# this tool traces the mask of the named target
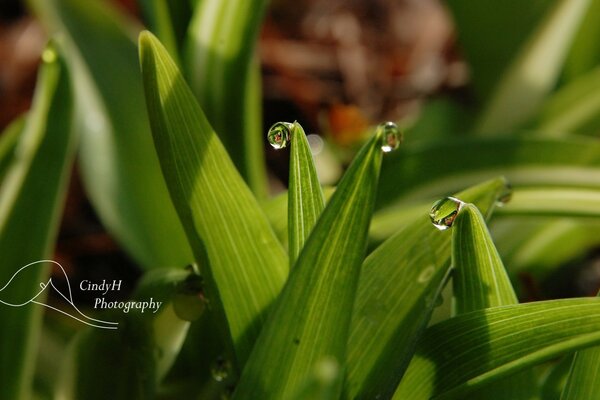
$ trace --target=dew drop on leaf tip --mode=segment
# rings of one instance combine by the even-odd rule
[[[443,231],[451,227],[458,213],[465,204],[463,201],[453,197],[447,197],[436,202],[432,207],[429,215],[432,223],[436,228]]]
[[[293,124],[286,122],[277,122],[269,129],[267,137],[268,141],[273,148],[278,150],[287,147],[291,139],[291,132],[293,128]]]
[[[388,121],[379,125],[377,129],[379,134],[381,131],[381,142],[382,140],[381,149],[383,152],[388,153],[398,148],[403,139],[403,135],[397,125],[393,122]]]

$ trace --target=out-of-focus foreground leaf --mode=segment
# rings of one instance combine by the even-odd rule
[[[35,301],[44,302],[47,285],[40,289],[40,284],[47,281],[49,270],[48,265],[36,264],[23,269],[28,264],[48,258],[51,253],[57,231],[74,153],[74,139],[71,128],[72,106],[71,88],[63,58],[50,46],[44,52],[44,62],[39,75],[32,108],[26,120],[23,132],[16,146],[13,161],[9,167],[0,192],[0,252],[2,259],[0,266],[0,313],[0,380],[2,384],[2,398],[29,400],[35,362],[35,356],[43,307],[29,302],[42,292]]]
[[[391,396],[412,356],[417,338],[426,327],[440,291],[448,272],[450,253],[450,232],[441,233],[432,225],[427,213],[431,205],[427,204],[414,211],[416,215],[407,219],[406,224],[398,228],[398,232],[387,240],[368,256],[363,265],[352,318],[351,333],[348,344],[348,373],[344,398],[385,398]],[[506,190],[506,180],[499,178],[478,185],[456,194],[459,198],[477,204],[488,216],[500,194]]]
[[[209,301],[221,318],[222,325],[233,346],[239,365],[244,365],[260,329],[267,310],[283,286],[288,272],[287,256],[274,234],[262,210],[235,168],[179,71],[160,42],[149,31],[140,35],[140,56],[147,102],[155,145],[172,198],[193,248],[199,260],[209,259],[207,264],[201,264],[202,273],[206,280]]]
[[[600,44],[596,39],[600,34],[600,1],[596,0],[592,0],[584,18],[581,22],[579,30],[574,40],[574,42],[564,66],[564,78],[568,83],[579,76],[584,74],[598,66],[600,59]]]
[[[267,192],[261,116],[261,102],[259,65],[253,60],[256,41],[267,1],[261,0],[250,2],[243,0],[201,0],[196,6],[189,26],[187,44],[185,51],[186,73],[190,85],[211,125],[218,134],[239,171],[255,194],[260,198],[265,198]]]
[[[493,308],[472,312],[455,317],[430,327],[421,338],[415,355],[393,398],[412,400],[435,398],[440,399],[463,398],[473,391],[482,388],[489,383],[563,354],[600,343],[600,299],[590,298],[546,301]]]
[[[19,117],[7,126],[0,136],[0,186],[14,158],[14,152],[21,134],[23,130],[25,122],[25,117]]]
[[[153,145],[144,100],[135,39],[137,28],[104,2],[96,0],[29,0],[37,15],[53,31],[62,33],[65,37],[68,60],[74,75],[76,94],[77,129],[81,132],[80,165],[85,187],[94,206],[106,227],[141,265],[148,267],[181,266],[191,263],[193,258],[190,248],[169,196]]]
[[[252,398],[271,399],[292,398],[300,392],[317,364],[331,358],[340,365],[344,364],[352,310],[362,262],[366,248],[368,228],[374,203],[382,156],[381,144],[383,139],[383,130],[378,129],[373,138],[365,144],[343,177],[305,244],[276,303],[267,323],[260,335],[234,394],[234,398],[243,399]],[[341,393],[341,381],[334,392]]]

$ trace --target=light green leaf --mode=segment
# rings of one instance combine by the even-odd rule
[[[564,77],[568,82],[598,66],[600,62],[600,45],[596,39],[600,34],[600,1],[596,0],[592,0],[587,12],[580,25],[579,30],[574,40],[564,67]]]
[[[483,217],[475,206],[471,204],[465,204],[458,212],[452,228],[452,264],[454,268],[453,279],[454,306],[456,315],[478,310],[506,305],[518,304],[518,300],[506,271],[490,235]],[[531,399],[535,396],[536,380],[532,371],[525,371],[521,373],[495,382],[483,390],[471,394],[469,398],[478,399],[488,399],[491,392],[499,400]]]
[[[560,89],[545,101],[533,123],[534,129],[544,133],[548,137],[552,136],[556,137],[579,133],[584,134],[596,134],[600,126],[600,68],[595,68]]]
[[[75,81],[76,96],[77,130],[82,134],[79,152],[80,166],[85,187],[95,208],[106,227],[138,262],[145,267],[183,266],[193,262],[192,253],[169,196],[153,145],[144,101],[135,40],[136,27],[105,2],[96,0],[30,0],[37,15],[53,31],[60,32],[64,41],[68,59]]]
[[[539,302],[500,307],[470,312],[440,323],[429,328],[421,338],[415,355],[395,394],[393,399],[448,399],[465,398],[470,393],[492,382],[563,354],[600,343],[600,299],[570,299]]]
[[[515,188],[522,186],[552,186],[596,188],[600,186],[600,141],[583,137],[556,139],[528,138],[478,139],[454,140],[448,142],[439,142],[401,148],[385,161],[383,166],[378,201],[379,207],[391,204],[395,201],[407,201],[419,199],[444,196],[467,185],[503,174]],[[402,177],[402,185],[397,184],[398,177]]]
[[[392,236],[367,257],[362,268],[351,325],[351,333],[348,344],[347,379],[344,398],[355,399],[388,398],[393,392],[414,351],[415,342],[426,326],[448,272],[450,253],[450,232],[440,233],[432,224],[427,214],[432,204],[428,204]],[[500,193],[504,191],[506,183],[504,179],[498,178],[473,187],[456,194],[457,197],[476,204],[488,215]]]
[[[44,52],[44,61],[39,75],[32,108],[27,118],[15,150],[13,162],[9,167],[0,192],[0,252],[2,259],[0,266],[0,299],[5,304],[0,304],[0,380],[2,384],[2,396],[11,399],[29,399],[42,314],[43,304],[34,304],[30,301],[42,292],[36,301],[45,302],[45,290],[48,286],[49,266],[42,262],[22,269],[31,263],[50,257],[57,233],[73,157],[75,141],[71,130],[72,104],[71,89],[63,59],[51,45]],[[40,290],[40,283],[46,283],[45,287]]]
[[[308,237],[325,206],[325,201],[315,168],[314,161],[305,133],[300,124],[294,122],[291,132],[291,148],[288,199],[288,229],[290,266],[294,264]]]
[[[546,96],[555,85],[560,73],[570,45],[580,23],[591,1],[587,0],[557,0],[547,14],[520,49],[515,58],[504,72],[477,124],[476,131],[485,135],[501,133],[519,127],[522,123],[526,122],[537,113]],[[495,46],[488,44],[491,48]]]
[[[243,0],[201,0],[196,7],[188,31],[188,37],[185,56],[186,64],[186,75],[192,89],[212,126],[218,134],[239,171],[255,194],[260,198],[266,197],[266,177],[262,133],[259,110],[260,102],[260,76],[258,63],[253,62],[255,45],[267,1],[261,0],[250,2]]]
[[[242,180],[173,61],[158,40],[147,31],[140,36],[140,56],[147,102],[155,145],[172,198],[193,248],[199,260],[205,259],[204,247],[209,263],[201,264],[202,274],[206,279],[208,297],[230,337],[239,365],[243,365],[257,336],[268,308],[283,286],[288,273],[287,256],[274,234],[256,200]]]
[[[150,30],[154,33],[169,52],[172,58],[179,63],[179,49],[174,30],[173,20],[171,16],[170,4],[183,3],[183,1],[177,0],[172,0],[169,2],[166,0],[138,0],[142,14]]]
[[[498,215],[502,215],[511,216],[515,215],[524,216],[551,216],[584,217],[600,217],[600,189],[539,187],[541,188],[524,188],[515,190],[510,201],[503,207],[498,210]]]
[[[7,172],[14,159],[14,153],[25,124],[25,117],[19,117],[10,123],[5,129],[0,136],[0,188]]]
[[[237,387],[234,398],[243,399],[251,398],[274,399],[289,398],[298,392],[317,364],[331,358],[340,364],[344,363],[351,315],[362,261],[366,250],[368,228],[374,202],[382,156],[381,146],[383,131],[379,129],[376,134],[361,150],[343,177],[309,237],[271,314],[256,343],[254,350]],[[334,393],[340,394],[341,388],[339,384]]]

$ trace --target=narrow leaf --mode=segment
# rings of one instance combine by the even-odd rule
[[[137,56],[136,37],[138,27],[106,2],[97,0],[29,0],[36,14],[49,30],[60,34],[75,83],[76,109],[76,130],[82,134],[79,149],[79,164],[85,188],[103,223],[139,264],[147,268],[186,265],[194,261],[191,250],[168,193],[151,138]]]
[[[324,196],[317,175],[313,157],[303,129],[296,121],[291,130],[291,148],[289,182],[288,199],[288,229],[290,266],[294,264],[304,244],[325,206]]]
[[[513,215],[526,216],[556,216],[579,217],[600,217],[600,189],[539,187],[541,188],[526,188],[515,190],[510,201],[503,207],[498,210],[498,215],[509,216]]]
[[[164,48],[152,34],[145,32],[140,35],[140,57],[148,107],[156,150],[174,203],[198,259],[205,259],[204,247],[210,264],[201,265],[203,275],[206,279],[209,300],[221,317],[232,342],[238,362],[242,365],[247,358],[260,329],[266,311],[281,289],[287,276],[287,257],[256,201],[236,170],[176,66]]]
[[[378,130],[376,135],[363,147],[345,174],[309,237],[271,314],[255,346],[254,350],[237,387],[234,398],[243,399],[249,398],[272,399],[289,398],[299,391],[317,363],[331,358],[340,364],[344,363],[351,315],[362,261],[365,253],[368,228],[373,206],[382,156],[382,130]],[[339,384],[334,393],[340,393],[341,388]]]
[[[577,34],[575,38],[565,65],[563,74],[566,81],[569,82],[578,77],[597,67],[600,61],[600,44],[594,39],[600,35],[600,2],[597,0],[592,0],[589,8],[584,18],[581,23]]]
[[[450,255],[450,232],[439,232],[432,224],[427,214],[431,204],[426,204],[417,215],[398,228],[398,232],[387,240],[368,256],[363,265],[352,318],[351,333],[348,344],[348,371],[344,398],[390,398],[413,354],[416,341],[427,325],[448,272]],[[464,200],[476,203],[488,216],[500,194],[505,190],[506,180],[498,178],[465,190],[455,195]]]
[[[591,1],[587,0],[558,0],[548,14],[525,43],[512,63],[505,72],[482,114],[476,128],[480,134],[496,134],[518,127],[536,114],[544,99],[556,83],[560,73],[569,48],[578,26],[584,15]]]
[[[483,218],[475,206],[466,203],[459,212],[452,229],[452,264],[455,269],[453,275],[453,290],[455,302],[455,311],[457,315],[472,311],[505,305],[518,304],[517,298],[501,259],[495,247]]]
[[[153,32],[165,46],[174,60],[179,60],[179,50],[175,34],[171,12],[169,8],[169,4],[166,0],[140,0],[139,3],[143,16],[149,27],[149,30]],[[172,0],[170,3],[177,3],[181,0]]]
[[[563,354],[600,343],[600,299],[567,299],[514,305],[475,311],[452,318],[429,328],[419,342],[416,354],[393,398],[398,399],[446,399],[467,398],[468,394],[483,387],[487,384]]]
[[[44,51],[44,62],[40,72],[32,106],[15,151],[15,157],[7,172],[0,194],[0,252],[2,259],[0,266],[0,318],[0,376],[3,397],[13,399],[29,399],[35,361],[36,345],[38,339],[43,307],[31,302],[40,293],[39,302],[45,301],[45,291],[40,289],[40,283],[46,282],[49,274],[48,265],[36,264],[22,270],[27,264],[48,258],[51,253],[58,229],[63,201],[65,197],[70,170],[74,155],[74,137],[71,132],[72,102],[71,88],[63,58],[51,46]]]
[[[266,176],[260,115],[256,109],[260,102],[260,79],[259,66],[253,60],[256,41],[267,1],[261,0],[250,2],[243,0],[202,0],[196,6],[188,31],[188,37],[186,49],[186,76],[210,123],[218,134],[239,171],[258,198],[266,197]]]
[[[10,123],[5,129],[0,136],[0,186],[1,186],[4,178],[13,160],[15,149],[24,127],[25,121],[25,117],[19,117]]]
[[[453,279],[454,306],[456,315],[478,310],[506,305],[518,304],[518,300],[506,271],[490,235],[483,217],[475,206],[471,204],[466,204],[459,210],[453,225],[452,242],[452,264],[454,268]],[[530,399],[535,396],[536,378],[530,370],[495,382],[481,391],[477,391],[469,396],[473,399],[487,399],[492,392],[498,400],[505,399],[509,400]]]

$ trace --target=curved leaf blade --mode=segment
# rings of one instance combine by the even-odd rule
[[[239,364],[243,365],[257,336],[268,308],[281,289],[287,276],[287,257],[258,204],[236,170],[176,66],[158,40],[148,32],[140,34],[140,61],[142,68],[148,108],[157,152],[172,198],[197,257],[201,260],[205,258],[204,247],[210,264],[200,266],[206,278],[209,299],[223,320],[230,337]]]
[[[345,174],[309,237],[271,314],[259,338],[234,394],[234,399],[258,398],[265,399],[292,398],[302,387],[318,363],[332,358],[339,364],[344,363],[351,316],[361,265],[366,249],[368,228],[372,211],[382,157],[381,142],[383,132],[379,132],[363,147]],[[342,388],[339,383],[333,392],[339,394]]]
[[[507,306],[475,311],[452,318],[429,328],[420,340],[417,351],[403,379],[394,395],[394,399],[448,399],[461,398],[489,383],[560,355],[600,343],[600,299],[578,299],[555,300]]]

